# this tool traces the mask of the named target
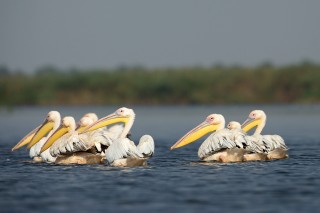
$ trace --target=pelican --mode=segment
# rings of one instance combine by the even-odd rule
[[[243,142],[246,142],[242,138],[239,131],[239,135],[235,135],[234,132],[229,130],[230,129],[225,129],[225,120],[222,114],[211,114],[206,118],[204,122],[194,128],[185,135],[173,145],[170,149],[172,150],[186,145],[195,141],[210,132],[214,132],[203,142],[198,151],[198,155],[201,160],[208,161],[231,162],[238,162],[243,161],[243,156],[246,152],[243,146]]]
[[[69,116],[65,116],[62,120],[61,124],[57,130],[46,140],[45,144],[41,147],[40,153],[44,152],[49,151],[52,156],[56,158],[55,163],[60,164],[95,164],[102,163],[102,158],[101,153],[93,152],[91,148],[95,146],[96,141],[92,140],[88,134],[79,135],[76,129],[76,123],[73,117]],[[90,117],[84,117],[79,121],[78,129],[82,129],[84,125],[85,126],[94,122]]]
[[[60,113],[57,111],[50,111],[47,115],[47,116],[42,125],[39,126],[26,135],[23,139],[19,141],[19,143],[14,146],[12,150],[13,151],[23,146],[28,145],[27,148],[30,149],[29,154],[29,155],[34,161],[39,162],[45,161],[54,162],[55,158],[54,158],[47,152],[40,154],[40,151],[42,146],[45,142],[47,138],[48,137],[59,127],[61,119]]]
[[[267,153],[267,158],[271,160],[272,159],[281,159],[289,157],[287,152],[288,148],[286,145],[282,137],[278,135],[261,135],[261,133],[266,123],[267,117],[264,111],[260,110],[253,110],[249,115],[247,119],[242,125],[242,129],[246,132],[247,132],[251,129],[256,127],[256,129],[253,135],[252,136],[256,142],[261,143],[259,144],[263,143],[266,148],[265,152]]]
[[[238,122],[234,121],[230,121],[227,126],[227,128],[231,131],[233,131],[235,135],[239,135],[243,140],[243,142],[244,148],[249,152],[244,154],[243,159],[245,161],[260,161],[267,160],[267,154],[265,154],[266,147],[265,147],[263,143],[258,143],[261,141],[256,141],[254,138],[254,137],[247,135],[241,128],[241,124]]]
[[[111,166],[123,167],[142,166],[147,164],[146,160],[151,157],[154,153],[154,143],[153,139],[150,135],[146,135],[142,136],[137,147],[127,136],[134,122],[135,118],[135,114],[133,110],[123,107],[117,110],[113,113],[97,121],[86,128],[84,130],[81,134],[90,132],[109,125],[119,123],[124,123],[124,127],[121,132],[118,138],[113,141],[111,145],[107,148],[105,153],[106,159]]]

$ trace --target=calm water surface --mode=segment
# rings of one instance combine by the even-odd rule
[[[194,106],[148,107],[140,106],[132,107],[135,111],[137,116],[132,131],[133,138],[136,142],[142,134],[151,134],[155,138],[156,152],[148,167],[134,168],[114,168],[103,165],[85,165],[63,166],[30,162],[27,151],[23,149],[11,153],[11,148],[27,133],[42,122],[47,112],[51,110],[59,110],[63,116],[72,115],[78,120],[86,112],[95,112],[101,117],[114,111],[120,106],[96,107],[19,107],[12,110],[0,109],[0,212],[54,212],[58,211],[83,212],[93,211],[114,212],[128,211],[133,212],[174,212],[178,211],[191,212],[219,212],[223,211],[254,212],[318,212],[320,207],[320,153],[320,105],[307,106],[289,105],[283,106]],[[280,134],[285,140],[290,149],[290,159],[276,161],[223,164],[215,163],[202,163],[198,161],[197,150],[204,138],[188,146],[170,152],[168,148],[184,134],[196,125],[203,121],[208,114],[215,113],[224,114],[227,121],[234,120],[243,122],[250,111],[257,108],[264,109],[268,116],[267,126],[264,131],[265,134]]]

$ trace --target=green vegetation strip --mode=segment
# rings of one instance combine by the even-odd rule
[[[2,66],[0,70],[0,105],[4,106],[25,105],[47,105],[56,104],[73,105],[96,104],[217,104],[266,103],[320,103],[320,66],[310,63],[303,63],[298,65],[275,67],[270,65],[258,66],[253,68],[216,66],[209,68],[194,67],[190,68],[178,68],[148,69],[136,67],[132,68],[121,68],[113,70],[80,70],[62,71],[51,67],[43,68],[32,74],[24,74],[20,72],[9,72]]]

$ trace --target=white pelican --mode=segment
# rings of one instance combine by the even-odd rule
[[[266,123],[267,117],[263,110],[253,110],[249,115],[247,119],[242,125],[242,129],[246,132],[255,127],[257,128],[252,136],[256,142],[261,144],[263,143],[266,149],[265,151],[267,154],[267,158],[270,159],[280,159],[289,157],[287,152],[288,148],[286,145],[282,137],[278,135],[261,135],[261,133]]]
[[[240,137],[241,135],[236,136],[233,131],[224,128],[225,126],[225,121],[224,117],[220,114],[210,114],[204,122],[194,128],[185,135],[172,146],[171,150],[181,147],[193,142],[198,139],[210,132],[213,132],[201,145],[198,151],[198,155],[201,160],[208,161],[231,162],[238,162],[243,161],[243,156],[246,152],[243,146],[243,139]]]
[[[41,148],[42,146],[45,142],[47,138],[48,137],[59,127],[61,118],[59,112],[57,111],[50,111],[47,115],[47,116],[42,125],[39,126],[26,135],[18,144],[13,147],[12,151],[13,151],[23,146],[28,144],[27,148],[30,149],[29,154],[29,155],[34,161],[38,162],[47,161],[51,162],[55,160],[49,153],[50,152],[45,152],[41,154],[40,153]]]
[[[106,153],[106,158],[108,162],[111,166],[126,167],[137,166],[141,166],[146,165],[146,160],[153,155],[154,151],[154,142],[152,137],[148,135],[143,136],[140,140],[138,147],[130,140],[127,136],[134,122],[135,114],[133,110],[128,108],[122,107],[115,112],[99,120],[86,128],[82,133],[85,133],[96,130],[103,127],[120,122],[124,123],[124,127],[118,139],[114,140],[112,144],[107,148]]]
[[[92,140],[88,134],[79,135],[76,129],[76,123],[73,117],[69,116],[65,116],[62,120],[60,127],[50,136],[42,147],[40,153],[47,151],[49,151],[52,156],[57,158],[54,163],[63,164],[95,164],[102,163],[102,157],[100,153],[92,152],[91,148],[92,149],[95,145],[96,141]],[[93,123],[92,119],[88,117],[84,117],[79,122],[80,126],[77,128],[81,129],[83,125],[88,125]]]
[[[229,130],[234,132],[234,135],[239,136],[243,139],[243,143],[242,141],[244,148],[249,152],[244,154],[243,159],[245,161],[258,161],[267,160],[267,154],[265,154],[266,147],[261,143],[259,144],[260,141],[256,141],[253,137],[248,135],[241,129],[241,125],[240,123],[235,121],[232,121],[228,123],[227,127]]]

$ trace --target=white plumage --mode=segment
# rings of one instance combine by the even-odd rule
[[[115,125],[108,128],[104,128],[98,129],[94,131],[85,133],[80,135],[73,127],[68,133],[64,135],[55,142],[53,144],[50,148],[50,152],[52,156],[57,156],[62,155],[69,154],[82,151],[87,151],[95,146],[98,152],[102,152],[101,144],[108,147],[112,144],[114,140],[118,138],[121,133],[123,129],[123,125]],[[91,125],[94,121],[92,117],[85,115],[79,120],[79,125],[83,127]],[[94,113],[89,113],[92,114]]]
[[[40,153],[40,151],[42,147],[46,141],[48,137],[45,137],[40,140],[40,141],[30,148],[29,154],[30,158],[35,159],[37,158],[35,157],[41,157],[41,159],[43,162],[47,162],[52,163],[50,162],[55,162],[56,158],[57,157],[53,157],[50,153],[49,150],[44,151],[46,152]]]
[[[113,124],[114,126],[108,128],[109,133],[107,137],[110,138],[111,143],[109,147],[107,148],[105,153],[106,159],[110,165],[115,166],[139,166],[146,165],[146,159],[152,156],[154,152],[154,143],[153,139],[150,135],[146,135],[141,138],[138,147],[127,136],[133,124],[135,118],[135,114],[133,110],[128,108],[122,107],[115,112],[97,121],[89,126],[84,130],[82,134],[86,134],[91,131]],[[114,125],[119,123],[123,122],[125,126]]]
[[[46,141],[47,137],[43,138],[37,143],[30,148],[29,153],[30,158],[32,158],[40,156],[40,152],[41,148]]]
[[[35,161],[39,156],[43,162],[54,162],[56,158],[50,155],[49,151],[48,151],[41,153],[40,152],[42,147],[45,143],[46,141],[53,133],[59,126],[61,121],[61,117],[59,112],[55,111],[50,111],[47,116],[42,126],[39,126],[36,133],[34,137],[40,132],[38,131],[43,131],[40,129],[49,123],[53,123],[53,127],[51,129],[47,134],[48,135],[42,138],[35,144],[30,148],[29,154],[30,158],[34,159]]]
[[[149,157],[153,156],[154,152],[154,142],[153,138],[149,135],[145,135],[140,138],[139,143],[137,147],[137,148],[141,154],[145,157]]]
[[[258,143],[263,144],[265,148],[265,152],[267,152],[267,153],[275,149],[279,149],[278,148],[285,150],[288,150],[288,147],[286,146],[284,141],[282,137],[278,135],[252,135],[253,140]]]
[[[110,146],[106,151],[106,158],[109,164],[111,164],[116,160],[126,158],[130,158],[128,157],[135,158],[142,158],[144,157],[139,151],[135,145],[130,139],[126,138],[120,138],[115,141]]]
[[[237,147],[236,143],[230,139],[230,131],[226,129],[220,129],[222,130],[218,130],[210,135],[201,145],[199,148],[198,153],[199,158],[202,159],[203,159],[220,151],[225,149],[229,149]]]
[[[82,151],[86,151],[91,148],[89,146],[93,144],[88,144],[85,140],[88,138],[85,136],[79,136],[77,132],[71,132],[62,136],[56,141],[53,144],[49,149],[51,155],[56,157],[60,155],[70,154],[76,152]]]
[[[288,157],[287,151],[288,149],[282,137],[278,135],[261,135],[261,133],[266,123],[267,118],[265,112],[261,110],[253,110],[249,115],[246,121],[242,124],[242,128],[246,131],[248,131],[253,128],[256,127],[256,129],[253,135],[248,137],[257,144],[261,145],[263,148],[264,153],[268,154],[268,159],[279,159]]]
[[[230,131],[231,136],[233,141],[236,143],[239,148],[243,148],[249,152],[254,153],[261,153],[265,152],[266,148],[262,141],[258,140],[257,140],[252,136],[246,135],[248,134],[241,129],[241,125],[240,123],[235,121],[232,121],[228,123],[227,127]]]
[[[222,114],[212,114],[207,116],[206,120],[191,130],[186,134],[171,147],[171,150],[184,146],[195,141],[210,132],[213,132],[201,145],[199,148],[198,153],[199,158],[205,161],[209,161],[232,162],[236,162],[243,161],[243,155],[246,151],[245,149],[247,146],[244,139],[244,134],[242,131],[225,129],[225,120]]]

